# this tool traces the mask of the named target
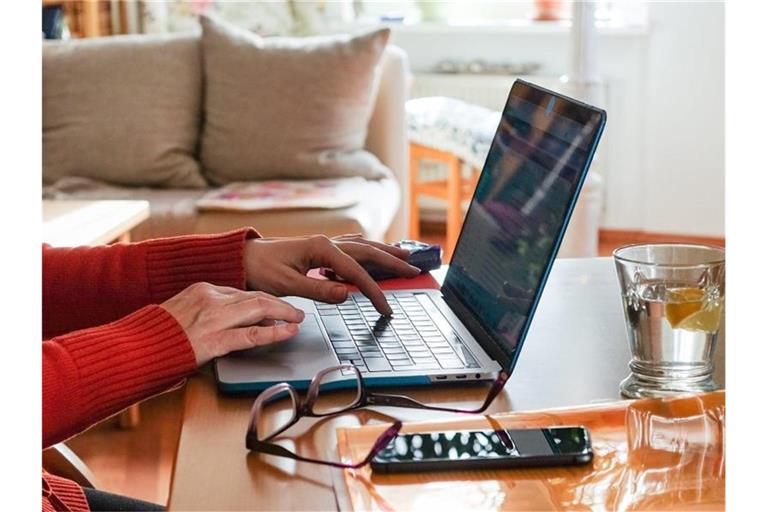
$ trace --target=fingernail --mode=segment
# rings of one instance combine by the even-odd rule
[[[421,273],[421,269],[415,266],[412,266],[411,264],[410,269],[414,275]]]
[[[287,324],[289,333],[294,334],[298,333],[298,332],[300,329],[299,324]]]
[[[335,286],[332,292],[332,295],[335,300],[342,301],[346,299],[347,295],[347,291],[345,287],[343,286]]]
[[[297,309],[296,308],[297,316],[300,319],[297,321],[302,322],[305,318],[305,314],[303,310]]]

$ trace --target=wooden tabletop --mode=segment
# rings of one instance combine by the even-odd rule
[[[150,213],[149,202],[141,200],[89,200],[85,201],[65,200],[43,200],[43,241],[55,247],[64,247],[107,244],[113,242],[148,218]]]
[[[489,412],[506,412],[578,405],[619,399],[619,383],[628,373],[629,351],[614,265],[610,258],[557,259],[518,363],[503,393],[492,405]],[[169,498],[169,510],[332,510],[339,507],[332,482],[339,481],[340,471],[320,466],[251,454],[245,449],[245,435],[252,398],[233,398],[218,394],[211,372],[204,372],[187,382],[184,417]],[[336,427],[389,421],[395,417],[405,421],[417,421],[456,418],[455,414],[425,411],[382,408],[375,411],[366,410],[325,421],[303,420],[289,432],[302,453],[336,458]],[[397,389],[420,400],[466,407],[479,404],[487,392],[487,385],[468,385],[462,386],[449,385],[429,388]],[[716,380],[722,386],[725,381],[723,336],[716,350]]]

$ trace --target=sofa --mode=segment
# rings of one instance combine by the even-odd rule
[[[407,202],[403,201],[408,181],[405,109],[408,66],[406,53],[387,43],[388,33],[378,38],[384,45],[371,80],[371,97],[366,127],[348,135],[364,143],[361,151],[383,166],[376,177],[362,180],[353,188],[357,204],[337,209],[308,209],[237,212],[198,210],[195,202],[206,193],[225,184],[219,179],[209,179],[206,169],[217,167],[221,152],[253,158],[250,146],[250,140],[240,137],[220,138],[216,148],[206,148],[206,124],[214,124],[216,111],[207,105],[215,91],[207,75],[216,56],[203,40],[204,34],[164,36],[119,36],[72,42],[45,43],[43,50],[43,198],[61,200],[106,199],[142,199],[150,202],[150,218],[132,232],[133,240],[190,233],[218,232],[253,225],[263,236],[289,236],[321,233],[330,236],[355,232],[376,240],[393,241],[406,238],[408,222]],[[322,175],[291,175],[291,166],[283,168],[267,148],[264,160],[276,169],[261,169],[255,180],[330,176]],[[249,86],[275,67],[264,64],[263,72],[257,69],[250,82],[243,85],[240,72],[231,72],[220,80],[221,87]],[[238,33],[235,47],[270,44],[250,35]],[[290,113],[294,125],[302,125],[307,112],[298,107]],[[201,177],[178,179],[180,173],[189,173],[186,167],[200,170]],[[234,58],[232,49],[224,49],[221,59]],[[238,104],[227,114],[237,123]],[[270,104],[263,104],[252,111],[254,118]],[[176,89],[163,103],[156,97]],[[239,93],[245,107],[254,101]],[[344,176],[354,175],[355,168],[347,166]],[[293,74],[309,73],[304,65]],[[294,39],[288,46],[301,47]],[[264,123],[268,131],[272,119]]]

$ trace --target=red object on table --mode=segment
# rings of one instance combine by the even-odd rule
[[[424,273],[412,278],[398,278],[379,281],[378,283],[382,290],[422,289],[439,289],[440,285],[430,273]],[[327,278],[319,273],[319,269],[313,269],[307,275],[317,279],[326,280]],[[350,291],[358,291],[357,287],[349,283],[345,283]]]

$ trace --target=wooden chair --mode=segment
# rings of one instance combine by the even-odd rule
[[[410,143],[410,239],[420,239],[420,221],[418,200],[422,195],[441,199],[447,201],[446,242],[443,252],[444,262],[449,260],[455,247],[461,230],[463,219],[462,203],[471,198],[478,181],[480,173],[478,169],[472,168],[471,175],[467,178],[463,177],[462,169],[464,162],[455,154],[414,143]],[[445,164],[448,168],[447,180],[443,180],[424,182],[419,181],[419,165],[422,160],[436,161]]]

